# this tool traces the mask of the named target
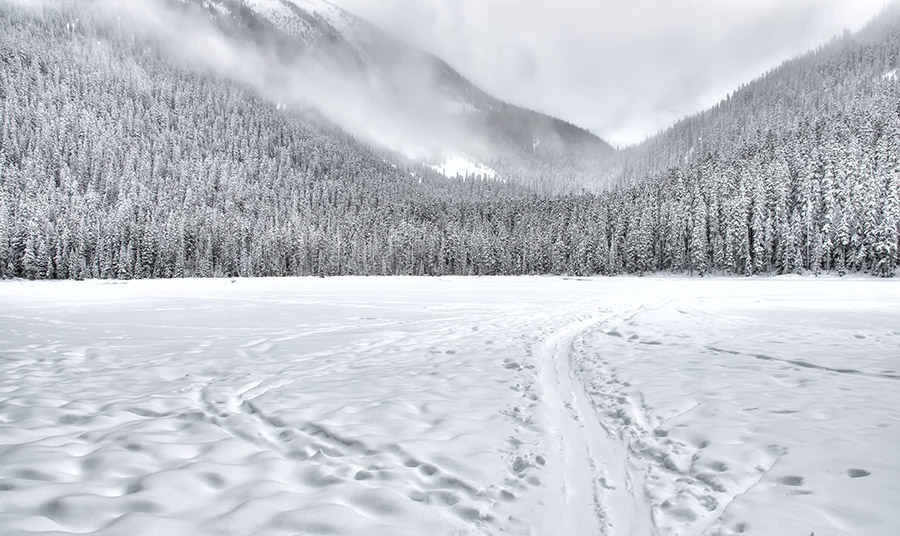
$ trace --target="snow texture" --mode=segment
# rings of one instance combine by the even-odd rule
[[[23,282],[0,282],[0,533],[5,535],[94,533],[103,535],[398,534],[809,535],[879,535],[900,533],[900,388],[900,282],[869,279],[803,278],[734,279],[510,277],[506,278],[374,278]]]

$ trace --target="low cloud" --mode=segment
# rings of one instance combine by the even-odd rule
[[[338,5],[443,58],[484,89],[503,99],[557,116],[588,128],[618,146],[638,142],[682,117],[709,107],[733,90],[781,62],[818,45],[845,29],[857,30],[883,6],[883,0],[754,0],[742,2],[715,0],[597,0],[452,0],[331,0]]]
[[[377,75],[359,67],[354,58],[340,56],[346,49],[328,50],[324,44],[314,52],[304,53],[293,43],[280,50],[278,32],[272,40],[257,32],[252,36],[235,35],[234,30],[224,31],[197,9],[157,0],[141,1],[98,0],[102,9],[123,21],[132,23],[135,31],[158,42],[167,53],[252,89],[272,102],[296,109],[312,108],[354,135],[377,144],[420,158],[435,156],[448,146],[448,140],[464,138],[454,123],[447,121],[447,114],[436,108],[434,72],[414,57],[405,58],[402,67],[406,72],[395,70]]]

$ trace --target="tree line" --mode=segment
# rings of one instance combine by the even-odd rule
[[[547,196],[507,181],[446,179],[421,166],[400,163],[362,144],[311,111],[285,111],[240,86],[167,57],[151,40],[139,38],[97,15],[65,7],[36,9],[0,3],[0,278],[140,278],[303,275],[384,275],[607,274],[663,272],[740,275],[830,271],[894,275],[900,260],[900,88],[889,68],[900,50],[896,32],[883,32],[884,38],[860,41],[781,67],[790,71],[844,69],[849,79],[829,106],[797,105],[797,109],[741,129],[702,127],[704,142],[669,150],[682,156],[608,191]],[[765,99],[758,97],[745,113],[762,118]],[[736,106],[722,125],[739,125]]]

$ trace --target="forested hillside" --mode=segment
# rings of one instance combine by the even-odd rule
[[[685,149],[676,142],[646,153],[659,161],[618,188],[604,193],[540,194],[500,181],[450,180],[370,148],[312,111],[281,107],[251,88],[171,56],[151,38],[89,8],[88,0],[36,6],[0,1],[0,278],[105,278],[373,274],[604,274],[657,272],[748,274],[830,270],[896,274],[900,230],[900,89],[894,67],[900,53],[900,17],[891,9],[858,36],[847,36],[810,55],[790,62],[732,97],[718,109],[678,124],[671,138],[691,140],[696,129],[711,133]],[[548,180],[567,181],[565,166],[538,170]]]
[[[386,146],[432,165],[460,155],[493,169],[508,180],[543,193],[560,193],[583,187],[600,190],[597,171],[616,151],[591,132],[544,114],[512,105],[481,90],[446,62],[403,41],[402,36],[394,36],[324,0],[147,0],[113,12],[136,20],[139,28],[149,18],[160,19],[164,38],[176,55],[190,56],[194,65],[228,65],[223,74],[232,79],[248,82],[264,96],[284,104],[313,107],[354,135],[377,146]],[[204,35],[221,45],[214,55],[196,47],[197,35]],[[165,30],[174,24],[180,31]]]
[[[893,273],[897,265],[900,188],[897,175],[900,170],[900,88],[897,69],[900,64],[900,4],[892,3],[859,34],[847,33],[810,53],[790,61],[740,89],[712,109],[683,120],[644,143],[621,152],[613,165],[611,182],[628,185],[662,210],[663,226],[667,204],[659,200],[671,194],[645,192],[659,187],[690,203],[681,202],[673,219],[697,231],[695,240],[708,254],[701,261],[714,268],[725,266],[732,272],[757,273],[776,267],[780,271],[812,270],[867,271],[884,275]],[[676,237],[688,232],[675,225]]]
[[[841,121],[842,115],[864,105],[882,107],[891,98],[890,87],[897,79],[898,4],[891,3],[882,14],[858,34],[845,33],[809,53],[788,61],[757,79],[738,88],[725,99],[710,109],[684,119],[640,144],[622,150],[609,165],[608,178],[615,183],[630,183],[684,164],[704,154],[713,153],[724,159],[742,159],[745,155],[744,146],[755,143],[772,133],[794,132],[806,129],[811,123]],[[885,110],[871,109],[872,118]]]

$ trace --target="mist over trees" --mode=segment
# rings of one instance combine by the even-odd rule
[[[900,244],[900,88],[896,69],[900,47],[900,17],[890,9],[858,36],[846,36],[789,63],[738,91],[715,109],[685,120],[645,144],[622,152],[596,171],[598,178],[615,176],[620,186],[600,193],[548,194],[511,181],[453,180],[366,145],[313,111],[282,109],[252,88],[170,56],[152,38],[139,36],[114,20],[71,5],[38,8],[0,1],[0,277],[38,279],[309,275],[602,274],[665,272],[738,275],[830,271],[895,275]],[[566,167],[534,167],[541,180],[567,184]]]

